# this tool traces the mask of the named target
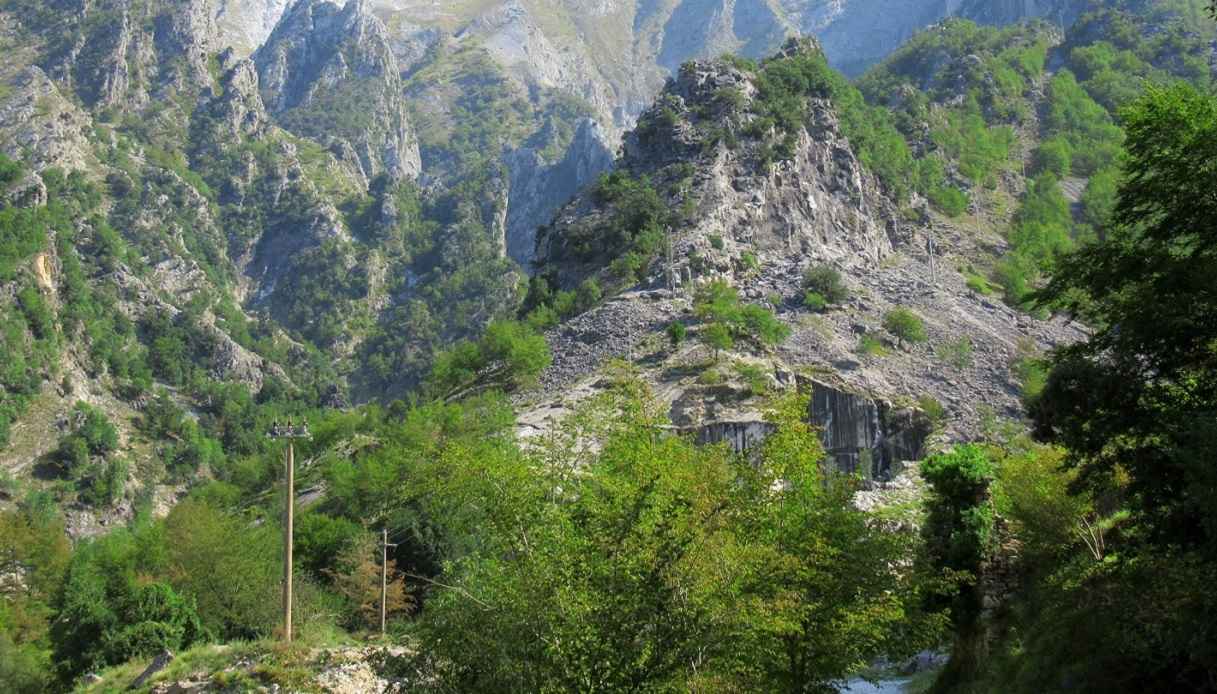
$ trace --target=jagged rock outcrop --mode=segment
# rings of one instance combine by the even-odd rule
[[[263,44],[293,0],[216,0],[215,15],[222,45],[233,48],[237,56],[247,56]]]
[[[0,92],[0,150],[12,159],[24,159],[35,171],[57,166],[66,170],[85,169],[94,158],[87,136],[93,120],[67,97],[40,67],[30,66],[20,71],[9,84],[10,90]]]
[[[861,165],[839,127],[835,111],[827,99],[811,99],[807,123],[793,134],[793,155],[784,160],[768,162],[761,153],[781,134],[770,133],[758,139],[743,134],[754,117],[750,105],[756,93],[753,77],[724,61],[687,63],[650,110],[641,117],[639,128],[627,135],[615,169],[636,179],[650,181],[673,209],[685,208],[684,225],[671,231],[671,257],[652,263],[647,282],[660,287],[671,273],[677,285],[749,272],[744,254],[766,257],[813,257],[850,266],[876,266],[904,236],[893,205],[883,193],[877,180]],[[536,259],[563,286],[573,286],[603,265],[603,259],[590,258],[583,249],[595,229],[611,225],[611,212],[593,191],[587,191],[566,206],[538,237]],[[814,41],[790,42],[787,51],[818,51]],[[723,143],[723,128],[739,137],[736,148]],[[622,249],[606,249],[617,255]]]
[[[262,134],[269,124],[269,118],[261,97],[256,67],[251,60],[237,57],[231,49],[221,54],[219,61],[223,74],[220,80],[220,94],[208,106],[215,135],[209,142],[220,148],[235,135],[256,136]]]
[[[981,245],[1003,242],[925,215],[901,215],[879,182],[858,159],[842,132],[831,100],[812,98],[799,130],[789,134],[789,156],[778,162],[758,156],[775,137],[747,128],[756,91],[751,77],[727,60],[687,64],[626,140],[614,172],[635,182],[650,181],[663,207],[683,211],[671,220],[671,259],[664,249],[656,253],[638,285],[547,333],[555,360],[541,377],[542,395],[520,415],[521,425],[534,434],[595,389],[601,369],[617,358],[631,361],[668,407],[675,427],[745,446],[760,417],[753,378],[763,373],[770,388],[792,388],[790,373],[813,383],[812,423],[824,428],[824,446],[839,468],[881,480],[898,473],[896,462],[918,459],[935,440],[977,437],[987,416],[1021,417],[1019,386],[1011,370],[1021,354],[1079,339],[1083,332],[1061,321],[1041,321],[970,290],[958,269],[987,251]],[[538,239],[539,272],[569,289],[592,276],[613,287],[612,261],[623,248],[597,250],[593,244],[622,219],[607,197],[590,190],[562,209]],[[686,324],[693,340],[703,327],[692,308],[692,287],[713,278],[730,282],[744,301],[765,305],[791,328],[792,335],[772,352],[737,343],[736,352],[713,353],[701,345],[671,347],[663,330],[675,320]],[[803,308],[803,273],[812,265],[828,265],[841,272],[851,297],[830,311],[813,312]],[[915,311],[926,322],[927,344],[901,345],[884,330],[884,316],[898,306]],[[786,51],[817,50],[813,43],[795,42]],[[947,255],[928,256],[927,239]],[[723,142],[735,133],[734,147]]]
[[[208,0],[152,0],[138,3],[127,0],[81,1],[73,7],[60,10],[60,23],[53,29],[62,43],[51,59],[53,77],[70,85],[89,107],[138,110],[168,99],[178,93],[195,93],[209,83],[208,61],[216,49],[217,30]]]
[[[290,9],[261,48],[254,55],[263,102],[283,128],[318,140],[358,169],[366,182],[383,173],[396,179],[417,177],[421,167],[417,139],[408,123],[399,69],[384,24],[373,15],[366,0],[353,0],[342,7],[327,0],[302,0]]]
[[[524,148],[506,154],[505,161],[510,182],[506,222],[506,253],[527,269],[532,265],[536,246],[536,229],[538,220],[550,220],[558,209],[613,165],[613,155],[605,134],[597,122],[590,118],[580,122],[564,157],[549,166],[534,148]]]

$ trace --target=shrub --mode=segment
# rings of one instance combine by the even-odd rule
[[[73,431],[61,440],[55,456],[63,472],[81,474],[86,470],[90,457],[103,456],[117,448],[118,442],[117,430],[103,412],[83,402],[77,402],[72,415],[77,423]]]
[[[763,396],[768,392],[769,386],[769,378],[767,372],[761,366],[740,362],[735,363],[735,370],[748,384],[751,394],[755,396]]]
[[[822,294],[810,290],[805,293],[803,300],[803,306],[812,311],[819,312],[824,310],[827,306],[828,302]]]
[[[918,406],[926,415],[935,426],[939,426],[946,420],[947,412],[943,405],[937,399],[930,395],[926,394],[921,396],[918,400]]]
[[[965,282],[967,287],[978,294],[987,296],[993,293],[994,289],[990,282],[984,276],[971,272],[965,272]]]
[[[703,343],[713,350],[716,362],[719,357],[720,351],[733,349],[734,345],[734,340],[728,326],[722,323],[716,322],[703,326],[699,333],[699,336]]]
[[[666,327],[666,332],[672,347],[676,347],[683,343],[686,338],[687,328],[681,321],[674,321]]]
[[[898,307],[890,311],[884,316],[883,327],[896,338],[899,346],[903,348],[905,342],[912,343],[926,342],[927,338],[924,323],[918,315],[909,309],[902,307]]]
[[[598,281],[593,277],[589,277],[580,284],[576,291],[576,304],[580,312],[586,311],[599,303],[602,297],[602,291]]]
[[[864,335],[860,338],[857,351],[864,356],[873,357],[882,357],[888,355],[888,350],[879,339],[871,335]]]
[[[849,291],[840,274],[836,269],[826,265],[815,265],[807,269],[804,274],[803,283],[804,288],[822,296],[827,304],[839,304],[847,300],[849,296]]]
[[[1034,157],[1034,173],[1050,172],[1059,177],[1065,177],[1071,172],[1072,148],[1067,140],[1058,136],[1045,141],[1037,148]]]
[[[790,328],[778,319],[769,309],[757,304],[748,304],[741,309],[741,325],[747,336],[765,346],[776,346],[785,340],[790,334]]]
[[[953,186],[947,185],[940,185],[930,189],[927,196],[931,203],[949,217],[958,217],[966,211],[969,203],[969,197],[965,192]]]

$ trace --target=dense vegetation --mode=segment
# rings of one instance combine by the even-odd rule
[[[1184,85],[1153,89],[1122,111],[1128,150],[1114,212],[1102,236],[1062,256],[1047,286],[1033,300],[1085,319],[1096,329],[1088,340],[1056,350],[1046,384],[1030,406],[1037,436],[1063,448],[1043,448],[1018,437],[1002,439],[989,453],[997,471],[994,504],[1022,545],[1021,555],[1011,555],[999,531],[981,552],[983,562],[1017,561],[1022,573],[1008,608],[989,614],[983,623],[955,621],[959,641],[970,642],[971,661],[954,663],[939,683],[943,692],[1040,691],[1071,687],[1086,691],[1210,691],[1217,668],[1217,635],[1212,631],[1217,607],[1208,588],[1215,576],[1212,453],[1216,407],[1211,316],[1217,313],[1208,276],[1213,264],[1217,211],[1212,196],[1217,128],[1217,99]],[[956,531],[977,525],[960,516]]]
[[[524,690],[720,687],[818,691],[882,654],[900,655],[934,641],[942,620],[923,610],[914,574],[900,569],[911,561],[909,537],[874,527],[850,503],[854,480],[824,472],[816,433],[803,422],[805,399],[776,400],[771,417],[777,430],[750,465],[720,447],[700,447],[678,436],[654,434],[664,421],[640,385],[623,374],[609,393],[575,416],[543,446],[523,451],[514,440],[511,412],[498,396],[315,419],[316,440],[302,443],[302,456],[315,456],[331,489],[325,503],[298,518],[298,618],[306,638],[337,626],[362,629],[369,573],[349,548],[374,549],[364,541],[366,524],[388,526],[412,599],[400,601],[393,629],[419,640],[418,666],[443,690],[476,691],[492,685]],[[7,591],[4,644],[14,655],[9,679],[20,691],[48,686],[55,676],[67,681],[90,669],[201,641],[269,636],[275,627],[280,533],[272,520],[251,526],[252,513],[224,511],[231,484],[216,482],[198,489],[160,522],[141,517],[130,527],[67,551],[56,516],[30,505],[0,516],[6,526],[0,557],[28,573],[24,588]],[[346,456],[327,456],[327,443],[354,435],[372,442]],[[598,440],[595,454],[570,444],[576,440]],[[44,668],[50,650],[57,666],[53,674]],[[411,603],[422,607],[413,619],[404,608]]]

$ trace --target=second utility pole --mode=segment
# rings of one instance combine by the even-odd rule
[[[380,609],[380,631],[383,638],[386,632],[387,592],[387,549],[391,546],[396,547],[396,544],[390,545],[387,541],[387,527],[382,529],[382,579]]]

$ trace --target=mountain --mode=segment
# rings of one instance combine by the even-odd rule
[[[408,102],[421,135],[423,160],[429,173],[441,181],[469,180],[488,165],[503,168],[504,183],[482,182],[506,212],[490,221],[506,236],[510,256],[527,267],[536,226],[546,223],[570,190],[546,197],[550,180],[572,181],[575,188],[589,184],[602,169],[626,132],[671,75],[687,60],[733,53],[756,59],[771,55],[786,38],[801,34],[819,37],[832,64],[856,74],[921,29],[948,16],[958,16],[998,25],[1036,16],[1069,23],[1086,4],[1080,0],[1047,2],[946,2],[942,0],[911,0],[898,6],[856,0],[830,3],[688,0],[681,2],[534,2],[523,0],[457,5],[439,10],[432,4],[399,0],[366,0],[359,6],[382,20],[400,68],[407,73]],[[239,54],[261,44],[251,39],[270,34],[267,18],[291,13],[281,0],[269,0],[259,5],[246,0],[224,0],[217,11],[222,42],[236,47]],[[458,103],[469,88],[456,92],[444,87],[455,82],[487,86],[479,99]],[[460,150],[472,139],[485,163]],[[571,171],[571,159],[596,165]],[[590,119],[599,125],[592,131],[584,123]],[[485,120],[504,120],[492,129]],[[596,137],[572,138],[577,131]]]
[[[598,113],[596,89],[571,97],[568,71],[544,61],[576,59],[554,41],[524,50],[556,28],[517,5],[470,20],[406,4],[305,0],[288,7],[254,52],[233,50],[222,12],[203,0],[38,4],[13,0],[3,6],[4,42],[14,48],[0,78],[0,149],[17,164],[5,198],[22,215],[49,215],[62,230],[17,249],[7,295],[30,297],[30,308],[9,310],[21,359],[8,378],[4,403],[5,467],[23,473],[53,460],[78,399],[108,411],[126,445],[144,458],[141,407],[163,387],[182,391],[175,400],[213,426],[220,418],[214,384],[237,383],[251,396],[335,405],[394,399],[420,386],[438,354],[497,320],[549,310],[533,323],[548,331],[555,364],[542,375],[541,399],[575,388],[612,357],[629,356],[677,319],[697,333],[691,305],[697,287],[721,278],[795,327],[792,342],[741,361],[782,380],[801,370],[824,371],[822,386],[888,406],[926,394],[946,410],[951,435],[973,434],[987,411],[1016,416],[1024,363],[1035,350],[1078,335],[1009,310],[1041,276],[1053,250],[1091,232],[1109,204],[1119,133],[1110,113],[1129,97],[1115,70],[1136,70],[1139,78],[1206,75],[1212,51],[1168,16],[1110,10],[1088,15],[1065,36],[1048,22],[997,30],[951,21],[915,38],[853,87],[831,70],[818,44],[793,42],[761,64],[744,57],[701,62],[672,59],[675,75],[645,111],[614,95],[621,119]],[[748,396],[720,408],[657,375],[682,426],[758,418]],[[904,304],[920,306],[934,347],[881,358],[884,315]],[[1060,187],[1034,187],[1056,217],[1025,225],[1023,208],[1046,141],[1066,143],[1072,162]],[[858,291],[842,311],[805,310],[801,274],[823,264]],[[1165,27],[1108,61],[1104,36],[1129,36],[1116,25],[1138,15]],[[933,363],[956,351],[971,364],[956,378],[939,383]],[[616,9],[569,13],[572,22],[609,22]],[[162,496],[181,492],[180,480],[153,473]],[[740,5],[729,24],[738,30],[760,15]],[[640,44],[608,57],[639,61]],[[704,379],[733,378],[730,367],[713,367]],[[659,85],[665,67],[633,76]],[[44,303],[52,327],[31,327]],[[704,37],[728,26],[711,23],[689,34]],[[649,44],[649,61],[664,53],[662,42]],[[651,20],[680,8],[652,8]],[[668,20],[674,33],[697,27]],[[1081,84],[1054,71],[1075,69]]]
[[[830,93],[831,72],[815,42],[792,42],[765,65],[720,60],[687,63],[627,138],[612,175],[570,202],[541,234],[533,297],[594,286],[614,298],[549,332],[555,363],[541,377],[546,397],[520,417],[535,430],[596,391],[597,371],[614,359],[634,360],[668,406],[674,424],[697,427],[761,426],[760,395],[780,384],[807,380],[827,399],[853,392],[879,402],[826,419],[850,433],[831,447],[854,468],[862,450],[874,448],[876,438],[901,437],[917,420],[917,406],[937,411],[948,436],[975,436],[985,417],[1016,415],[1020,388],[1013,368],[1027,351],[1078,339],[1076,328],[1030,318],[970,288],[964,269],[984,261],[987,245],[1004,243],[994,232],[973,233],[920,202],[907,209],[865,164],[845,134],[849,127]],[[715,281],[729,282],[744,302],[766,307],[793,330],[774,350],[759,350],[745,337],[728,356],[707,361],[705,346],[685,344],[673,350],[654,338],[674,322],[688,324],[691,336],[710,329],[700,317],[703,288]],[[812,86],[802,113],[787,130],[768,119],[776,101],[772,79],[799,70]],[[902,307],[923,316],[929,342],[912,350],[865,347],[885,340],[885,316]],[[847,297],[825,312],[805,303],[809,272],[825,267],[844,278]],[[887,458],[876,449],[871,476],[891,474]],[[866,420],[876,409],[891,413],[880,426]],[[653,219],[642,218],[647,199],[653,199]]]
[[[869,550],[921,547],[922,459],[965,441],[1054,490],[1004,476],[991,505],[1010,511],[1010,489],[1057,495],[1069,487],[1062,453],[1024,437],[1027,410],[1043,394],[1045,350],[1086,341],[1086,325],[1051,316],[1036,296],[1062,255],[1109,232],[1126,150],[1121,110],[1164,81],[1212,89],[1217,59],[1212,25],[1195,0],[1106,2],[513,1],[441,5],[393,0],[0,0],[0,676],[23,678],[27,690],[126,687],[153,653],[202,642],[255,640],[250,646],[206,645],[146,686],[296,686],[291,681],[355,670],[378,682],[399,682],[480,652],[448,637],[516,632],[484,624],[500,612],[470,608],[468,585],[548,596],[549,577],[583,570],[538,571],[525,591],[513,582],[518,558],[604,560],[604,587],[621,577],[667,576],[669,551],[709,546],[708,567],[786,521],[760,518],[772,495],[802,489],[859,538],[865,552],[833,544],[838,595],[856,596],[858,561],[866,560],[868,593],[841,604],[903,620],[921,596],[891,601],[912,557]],[[284,421],[309,423],[313,438],[296,442],[301,625],[310,638],[299,651],[262,649],[277,625],[283,443],[266,435]],[[375,620],[378,527],[445,657],[346,647]],[[1053,528],[1064,528],[1052,552],[1089,564],[1097,531],[1123,543],[1123,515],[1108,516],[1098,531],[1098,501]],[[733,519],[761,519],[737,538],[662,534],[715,522],[724,499]],[[788,485],[749,464],[775,452],[808,466],[808,485]],[[645,517],[656,543],[623,552],[605,528]],[[995,560],[977,584],[1001,619],[1007,568]],[[739,553],[764,571],[820,552]],[[990,530],[1016,569],[1020,544],[1002,518]],[[869,658],[850,650],[823,681],[847,677]],[[638,647],[650,612],[620,633],[621,654]],[[469,619],[477,628],[435,626],[426,610]],[[531,602],[519,603],[514,624],[533,624]],[[713,585],[729,607],[735,586]]]

